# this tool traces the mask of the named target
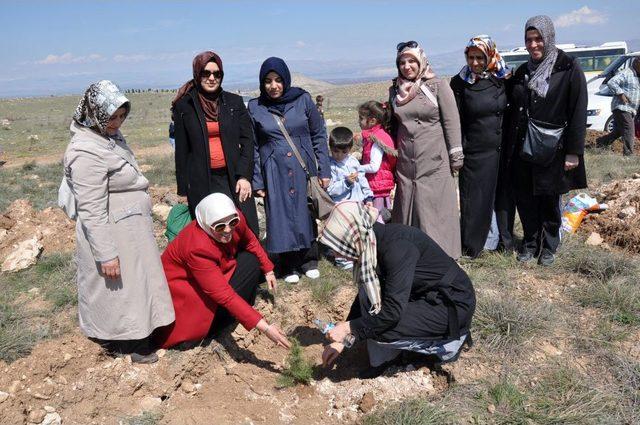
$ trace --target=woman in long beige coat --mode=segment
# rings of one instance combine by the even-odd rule
[[[76,111],[70,129],[73,136],[64,156],[65,175],[76,201],[77,215],[77,276],[79,324],[84,334],[98,342],[113,353],[131,353],[133,362],[148,363],[157,360],[149,338],[154,329],[174,322],[173,306],[153,233],[150,198],[147,193],[148,181],[142,174],[133,154],[119,130],[130,109],[129,101],[112,82],[104,80],[93,84],[88,88]]]
[[[432,71],[423,49],[414,41],[398,44],[397,60],[398,75],[390,89],[390,104],[393,109],[393,132],[399,152],[396,173],[397,184],[391,221],[418,227],[426,233],[452,258],[456,259],[461,256],[460,222],[456,188],[453,172],[461,168],[463,164],[459,115],[454,96],[447,82],[437,78]]]

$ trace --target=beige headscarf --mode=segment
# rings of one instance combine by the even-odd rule
[[[320,242],[343,256],[357,259],[354,263],[353,275],[354,281],[363,286],[371,305],[370,314],[377,314],[381,308],[381,294],[380,283],[376,272],[377,260],[376,237],[373,230],[373,225],[376,221],[378,216],[378,210],[372,207],[363,206],[361,203],[353,201],[344,201],[335,206],[326,222],[318,239]]]
[[[415,97],[420,90],[420,86],[427,80],[435,77],[435,74],[432,70],[428,60],[422,47],[418,45],[414,48],[410,47],[405,47],[397,53],[396,64],[398,71],[398,76],[396,82],[397,91],[395,99],[396,105],[401,106],[407,103]],[[403,77],[399,67],[400,58],[404,55],[410,55],[418,61],[419,65],[418,75],[415,80],[408,80]]]
[[[209,236],[213,236],[212,224],[221,219],[234,214],[238,214],[234,203],[228,196],[222,193],[212,193],[201,200],[195,208],[195,213],[196,219],[199,225]]]

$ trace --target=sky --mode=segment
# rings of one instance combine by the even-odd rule
[[[477,34],[490,34],[501,49],[523,45],[523,27],[527,18],[539,14],[549,15],[555,21],[557,42],[595,45],[608,41],[626,41],[640,50],[640,0],[604,1],[492,1],[330,1],[161,1],[132,0],[106,1],[23,1],[1,0],[0,9],[0,97],[42,96],[81,93],[91,82],[110,78],[123,88],[175,88],[191,78],[191,61],[198,52],[211,49],[221,55],[225,69],[224,88],[256,89],[260,63],[269,56],[283,57],[292,71],[314,78],[335,82],[361,81],[394,77],[395,46],[399,41],[416,40],[422,44],[435,70],[441,74],[454,74],[464,63],[463,49],[470,37]]]

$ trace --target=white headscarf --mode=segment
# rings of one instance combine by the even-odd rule
[[[221,219],[238,213],[235,205],[231,199],[226,195],[222,193],[212,193],[201,200],[195,208],[195,213],[196,219],[199,225],[209,236],[213,236],[212,224]]]

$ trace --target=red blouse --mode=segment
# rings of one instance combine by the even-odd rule
[[[226,162],[222,146],[219,124],[218,122],[208,121],[206,123],[207,126],[210,156],[210,167],[213,169],[221,168],[226,166]]]

